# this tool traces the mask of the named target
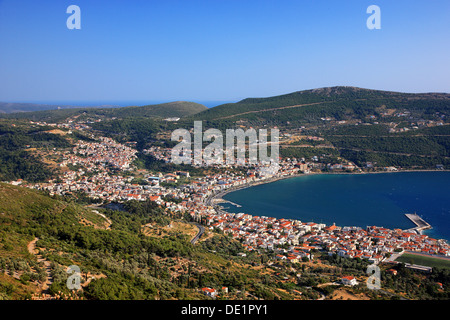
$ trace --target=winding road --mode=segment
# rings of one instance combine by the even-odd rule
[[[199,232],[196,235],[191,241],[192,244],[195,244],[203,234],[205,230],[205,228],[201,225],[197,223],[190,223],[198,227],[199,228]]]

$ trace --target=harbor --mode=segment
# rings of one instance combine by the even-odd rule
[[[424,220],[418,215],[416,213],[412,214],[405,214],[406,217],[413,222],[416,226],[415,228],[412,228],[404,231],[417,232],[418,234],[422,234],[422,231],[425,230],[433,228],[431,226],[431,225]]]

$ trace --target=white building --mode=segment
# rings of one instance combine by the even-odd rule
[[[346,276],[341,279],[341,280],[344,285],[346,285],[353,286],[358,284],[356,280],[353,276]]]

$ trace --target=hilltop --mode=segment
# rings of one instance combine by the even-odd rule
[[[174,102],[166,103],[154,105],[150,105],[138,107],[126,107],[114,109],[110,110],[113,116],[118,117],[136,116],[141,117],[183,117],[191,115],[207,110],[206,106],[197,103],[184,101],[178,101]]]
[[[3,115],[5,124],[22,120],[24,128],[26,120],[43,121],[48,123],[66,122],[69,128],[75,129],[77,123],[115,139],[121,143],[134,142],[139,152],[153,145],[173,146],[174,142],[170,141],[170,133],[177,128],[192,128],[194,120],[203,120],[205,131],[208,127],[222,130],[233,128],[263,128],[278,127],[282,136],[280,142],[280,156],[310,159],[316,156],[338,164],[344,158],[363,168],[379,167],[383,168],[392,166],[405,169],[433,169],[440,167],[448,168],[450,164],[449,120],[450,114],[450,93],[406,93],[366,89],[354,87],[337,86],[300,91],[278,96],[262,98],[248,98],[238,102],[225,104],[208,109],[202,105],[184,101],[138,107],[75,109],[64,109]],[[17,153],[19,147],[27,150],[25,140],[45,139],[48,146],[61,143],[48,134],[42,135],[28,134],[22,139],[13,141],[17,130],[10,127],[5,131],[11,133],[0,137],[10,148],[4,152],[5,163],[9,162],[15,177],[30,180],[42,180],[50,175],[44,172],[34,173],[36,166],[30,165],[21,170],[14,158],[29,159],[21,164],[35,163],[28,153],[15,154],[13,159],[8,154]],[[163,121],[168,117],[181,118],[177,122]],[[11,175],[0,168],[0,178]],[[140,153],[140,157],[148,163],[147,159]],[[150,168],[155,163],[149,163]]]

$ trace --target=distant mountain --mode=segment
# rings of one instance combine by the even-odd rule
[[[193,121],[204,120],[204,129],[215,128],[222,130],[229,128],[271,128],[276,127],[290,136],[297,135],[296,139],[287,139],[280,146],[280,156],[310,159],[314,156],[326,157],[326,161],[335,163],[340,161],[338,157],[348,160],[363,168],[370,166],[418,169],[433,169],[437,167],[450,168],[450,93],[406,93],[337,86],[302,91],[266,98],[250,98],[234,103],[223,104],[178,121],[177,126],[192,127]],[[311,136],[322,139],[315,141],[298,138],[300,132],[302,137]]]
[[[45,110],[55,110],[61,108],[71,108],[71,106],[67,106],[51,105],[45,104],[23,103],[18,103],[0,102],[0,113],[8,113],[25,112],[29,112]]]
[[[152,105],[137,107],[132,106],[128,107],[119,108],[111,110],[112,114],[117,117],[124,117],[132,115],[134,116],[151,117],[183,117],[191,115],[207,110],[206,106],[197,103],[184,101],[177,101],[174,102]]]
[[[141,118],[150,118],[183,117],[193,115],[208,108],[204,105],[192,102],[180,101],[172,102],[153,105],[122,107],[108,107],[70,108],[63,108],[56,110],[46,110],[16,113],[0,114],[0,117],[6,118],[23,119],[28,119],[36,121],[58,122],[70,117],[79,115],[90,116],[94,116],[114,118],[130,118],[134,117]]]
[[[0,102],[0,113],[11,113],[26,112],[30,112],[48,110],[68,109],[77,108],[81,108],[78,106],[68,105],[48,104],[24,103]],[[100,105],[96,106],[89,107],[92,108],[114,108],[119,106],[111,105]]]
[[[206,120],[214,122],[247,121],[252,124],[269,123],[279,125],[288,123],[297,124],[308,122],[322,121],[319,119],[329,117],[336,120],[360,119],[370,115],[379,116],[389,110],[410,110],[421,116],[425,116],[437,112],[450,113],[450,94],[444,93],[406,93],[376,90],[353,87],[336,86],[295,92],[288,94],[264,98],[248,98],[238,102],[220,105],[197,114],[188,118],[195,120]]]

